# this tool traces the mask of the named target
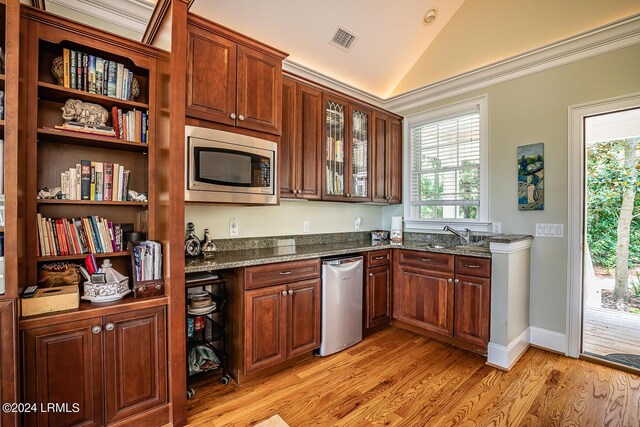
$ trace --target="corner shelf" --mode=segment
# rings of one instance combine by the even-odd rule
[[[149,104],[121,99],[108,96],[95,94],[75,89],[67,88],[54,84],[40,81],[38,84],[40,98],[56,101],[64,103],[70,98],[74,98],[83,101],[94,102],[94,103],[114,105],[123,108],[134,108],[147,110],[149,108]]]
[[[149,202],[125,201],[105,201],[77,200],[55,199],[36,199],[36,203],[40,205],[87,205],[110,206],[133,207],[147,207]]]
[[[81,260],[92,254],[88,253],[71,255],[47,256],[38,256],[37,259],[38,262],[50,262],[70,260]],[[120,252],[101,253],[97,254],[93,254],[95,258],[108,258],[123,257],[127,257],[131,255],[131,251],[118,251]]]
[[[128,151],[145,153],[149,150],[149,145],[145,143],[133,142],[125,141],[112,137],[96,135],[46,128],[38,128],[38,138],[43,141],[50,142],[83,146],[88,146],[96,148],[101,148],[124,151]]]

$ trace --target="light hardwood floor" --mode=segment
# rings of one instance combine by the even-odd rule
[[[316,358],[265,379],[241,386],[232,385],[222,386],[212,381],[201,383],[196,387],[196,396],[188,401],[189,426],[239,426],[252,425],[278,413],[291,427],[306,426],[365,426],[382,425],[407,426],[640,426],[640,377],[584,361],[572,359],[531,347],[510,372],[499,371],[486,365],[483,357],[450,346],[391,326],[348,350],[326,358]]]

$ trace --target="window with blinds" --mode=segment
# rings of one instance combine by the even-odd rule
[[[410,147],[411,151],[410,192],[412,219],[435,220],[480,220],[480,182],[481,152],[480,137],[480,109],[476,107],[445,118],[418,123],[410,127]]]

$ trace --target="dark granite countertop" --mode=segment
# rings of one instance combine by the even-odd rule
[[[488,250],[481,248],[466,247],[462,248],[453,246],[437,248],[423,242],[407,241],[401,246],[393,246],[386,242],[379,244],[373,244],[369,241],[350,241],[344,242],[300,245],[227,251],[219,251],[211,258],[187,259],[185,272],[188,273],[219,270],[291,261],[359,253],[382,249],[397,248],[430,252],[491,258],[491,254]]]
[[[525,240],[534,239],[534,235],[522,234],[505,234],[501,235],[493,236],[487,239],[489,242],[498,243],[513,243]]]

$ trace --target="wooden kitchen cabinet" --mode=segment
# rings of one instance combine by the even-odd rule
[[[107,424],[119,421],[136,414],[163,404],[167,401],[167,377],[166,324],[164,306],[112,315],[104,317],[104,347],[106,420]]]
[[[90,426],[139,424],[159,422],[164,419],[164,415],[155,409],[167,404],[167,362],[165,306],[151,308],[77,320],[46,326],[22,329],[23,385],[24,402],[34,403],[38,405],[50,403],[68,404],[70,411],[29,413],[25,415],[25,426],[83,425]],[[73,403],[78,403],[78,412],[73,411]]]
[[[277,364],[286,360],[286,304],[287,292],[285,284],[254,290],[246,291],[244,295],[245,312],[244,316],[245,328],[244,353],[245,373],[250,373]]]
[[[321,168],[320,170],[322,123],[322,92],[310,86],[285,77],[283,81],[283,116],[282,136],[280,146],[280,193],[282,198],[294,198],[316,200],[321,199]]]
[[[22,331],[23,361],[23,387],[24,401],[38,406],[50,403],[66,404],[71,410],[60,412],[48,412],[42,411],[25,413],[24,420],[26,426],[53,426],[68,425],[101,426],[105,424],[103,407],[105,392],[103,383],[104,355],[102,347],[104,336],[102,332],[102,318],[98,317]],[[71,411],[73,404],[78,404],[78,412]]]
[[[321,290],[321,282],[319,278],[311,280],[294,283],[287,285],[287,338],[287,359],[314,350],[320,346]]]
[[[402,187],[402,123],[398,118],[376,111],[373,115],[372,166],[372,201],[381,203],[396,204],[401,203]]]
[[[282,62],[286,54],[205,19],[189,14],[188,23],[188,39],[186,116],[252,131],[280,135],[282,123]]]
[[[368,268],[367,272],[365,290],[365,329],[371,329],[389,324],[391,317],[391,269],[389,264],[380,266]]]
[[[322,195],[322,200],[345,201],[371,201],[371,166],[370,162],[371,140],[371,125],[372,111],[368,108],[340,97],[325,93],[323,99],[325,122],[323,129],[322,172],[323,176]]]
[[[487,346],[489,339],[490,303],[490,278],[479,277],[463,275],[456,275],[455,282],[455,290],[454,337],[463,341],[480,346]]]

